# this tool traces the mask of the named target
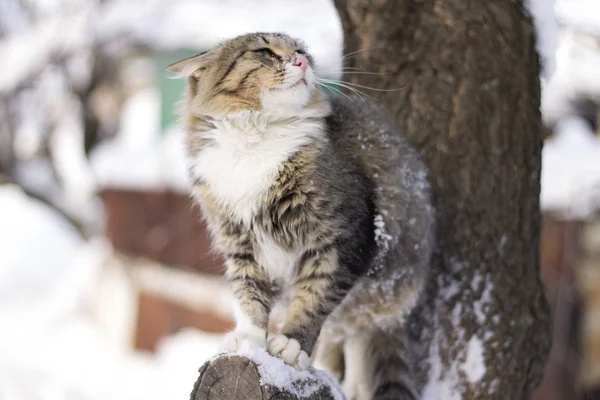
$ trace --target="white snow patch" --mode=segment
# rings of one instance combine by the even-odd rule
[[[499,246],[498,247],[498,251],[500,255],[503,255],[504,253],[504,249],[508,241],[508,237],[507,235],[503,235],[500,240]]]
[[[479,286],[480,284],[483,280],[482,275],[476,272],[473,277],[471,284],[473,291],[475,291],[479,290]]]
[[[473,302],[473,310],[477,319],[478,323],[483,326],[486,321],[487,317],[486,312],[486,307],[492,304],[491,292],[493,288],[493,284],[490,279],[486,278],[484,281],[484,288],[480,298]],[[483,278],[479,277],[477,278],[481,280]]]
[[[455,282],[451,282],[445,289],[443,293],[440,293],[440,296],[444,298],[442,299],[448,300],[453,298],[460,293],[460,289],[458,284]]]
[[[483,342],[474,334],[466,345],[466,351],[459,354],[456,360],[451,361],[447,368],[443,363],[440,356],[439,347],[440,334],[436,334],[431,346],[428,360],[430,364],[429,376],[428,381],[423,391],[422,400],[458,400],[462,399],[462,386],[459,372],[464,372],[468,383],[477,383],[482,379],[486,372]],[[462,341],[462,335],[459,335],[459,341]]]
[[[440,335],[436,335],[431,345],[429,357],[430,368],[428,381],[422,393],[422,400],[461,400],[462,396],[458,388],[459,378],[456,369],[451,366],[450,368],[445,368],[440,357],[438,340]]]
[[[552,75],[555,69],[555,51],[557,40],[557,34],[558,28],[553,8],[556,0],[528,0],[526,4],[532,16],[536,30],[536,46],[541,58],[544,74],[547,77]]]
[[[383,251],[387,251],[389,248],[389,241],[392,240],[392,236],[386,233],[385,226],[385,222],[382,215],[379,214],[375,216],[374,222],[375,228],[374,234],[375,232],[375,239],[380,246],[382,247]]]
[[[93,7],[87,6],[78,6],[73,8],[68,12],[46,19],[28,30],[17,35],[11,35],[0,41],[0,58],[3,72],[0,76],[0,94],[6,94],[13,90],[17,85],[31,76],[39,74],[52,58],[55,55],[67,54],[79,50],[84,50],[90,38],[88,34],[88,27]]]
[[[322,382],[325,382],[330,388],[335,400],[343,400],[344,396],[339,391],[334,377],[326,371],[322,371],[311,368],[306,371],[298,371],[294,368],[284,363],[281,359],[270,356],[265,349],[252,345],[247,341],[243,341],[241,346],[236,354],[246,357],[256,362],[261,378],[261,383],[273,386],[291,393],[299,397],[308,397],[322,387]],[[304,381],[304,386],[300,387],[292,384],[298,380]]]
[[[461,369],[466,375],[468,382],[473,383],[480,381],[485,374],[486,370],[484,358],[483,345],[481,340],[477,336],[473,335],[469,341],[467,347],[467,351],[465,360],[461,366]]]
[[[598,38],[581,31],[578,27],[563,27],[558,37],[558,44],[556,52],[556,68],[554,74],[546,81],[542,81],[543,86],[541,106],[544,123],[548,126],[554,126],[557,122],[566,117],[578,114],[580,106],[576,105],[582,101],[591,100],[600,101],[600,42]]]
[[[10,185],[1,185],[0,190],[0,247],[0,307],[9,300],[14,301],[19,299],[24,301],[48,292],[54,285],[58,285],[67,275],[70,263],[76,258],[82,242],[78,234],[53,210],[40,202],[33,200],[24,194],[20,188]]]
[[[166,188],[189,194],[190,186],[185,160],[185,152],[183,140],[183,131],[177,128],[170,129],[164,136],[160,136],[158,112],[161,97],[157,91],[149,89],[140,92],[130,98],[123,109],[121,128],[116,139],[100,144],[91,155],[91,164],[99,187],[114,187],[161,190]]]
[[[600,37],[600,18],[597,17],[600,15],[600,3],[596,0],[556,0],[556,3],[554,7],[556,18],[559,24],[574,27],[595,36]],[[537,0],[541,1],[545,0]]]
[[[437,310],[447,309],[445,302],[452,299],[456,302],[450,313],[450,318],[455,334],[452,341],[448,342],[439,331],[441,325],[440,318],[447,318],[436,313],[434,322],[431,328],[433,336],[429,350],[428,361],[430,366],[428,380],[423,391],[422,400],[455,400],[462,399],[462,394],[466,383],[475,383],[480,381],[484,375],[486,370],[484,352],[484,342],[475,334],[468,336],[460,324],[463,313],[469,309],[464,303],[458,284],[450,278],[440,276],[437,281],[440,288]],[[466,289],[466,292],[481,293],[479,298],[473,302],[473,311],[478,324],[484,329],[487,319],[486,308],[492,301],[493,284],[487,275],[475,274],[471,283],[471,287]],[[456,353],[456,357],[447,363],[442,362],[440,347],[444,347],[443,355],[454,349]],[[451,260],[453,272],[458,273],[465,267],[464,263],[457,260]],[[488,331],[484,331],[483,336],[489,339]]]
[[[542,209],[560,212],[571,218],[584,218],[593,213],[600,207],[600,140],[595,136],[588,123],[580,117],[570,117],[559,122],[556,127],[554,135],[546,141],[542,153],[541,195],[540,200]]]

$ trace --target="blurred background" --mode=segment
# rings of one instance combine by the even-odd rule
[[[339,78],[343,51],[341,26],[331,1],[321,0],[0,0],[0,400],[166,399],[187,398],[202,362],[215,354],[220,335],[233,327],[229,290],[222,277],[221,262],[210,252],[208,236],[190,199],[180,133],[175,108],[184,82],[166,78],[165,65],[209,48],[222,39],[253,31],[282,31],[306,41],[322,75]],[[554,315],[554,344],[544,381],[534,396],[537,400],[600,398],[600,39],[600,4],[595,0],[530,0],[529,7],[535,20],[542,63],[542,112],[545,123],[541,203],[544,211],[541,253],[542,276]]]

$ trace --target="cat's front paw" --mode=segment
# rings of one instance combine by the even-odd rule
[[[267,348],[266,335],[255,335],[242,331],[234,331],[225,335],[225,336],[221,343],[220,347],[220,351],[232,353],[237,352],[241,345],[243,341],[247,341],[251,344],[263,348]]]
[[[283,360],[287,364],[299,370],[304,370],[308,368],[309,364],[309,357],[307,353],[301,349],[299,342],[284,335],[280,334],[272,337],[268,339],[267,349],[270,354]]]

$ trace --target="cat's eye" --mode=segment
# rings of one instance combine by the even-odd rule
[[[261,48],[253,51],[259,55],[263,58],[270,59],[274,59],[279,58],[273,51],[267,48]]]
[[[303,50],[299,49],[295,51],[296,53],[306,56],[306,52]]]

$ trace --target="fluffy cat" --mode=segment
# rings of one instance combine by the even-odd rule
[[[171,65],[168,70],[188,79],[183,119],[187,133],[187,145],[194,196],[200,204],[217,249],[226,257],[226,273],[235,294],[237,327],[225,337],[224,349],[236,352],[242,340],[248,340],[300,370],[306,368],[320,333],[319,345],[313,356],[316,364],[333,372],[341,380],[348,399],[418,399],[411,375],[410,356],[404,329],[404,319],[414,306],[426,280],[433,243],[433,214],[425,166],[381,108],[353,98],[329,97],[320,90],[310,54],[301,42],[279,33],[254,33],[227,40],[210,51]],[[269,315],[277,300],[288,297],[287,314],[280,332],[268,336]]]

